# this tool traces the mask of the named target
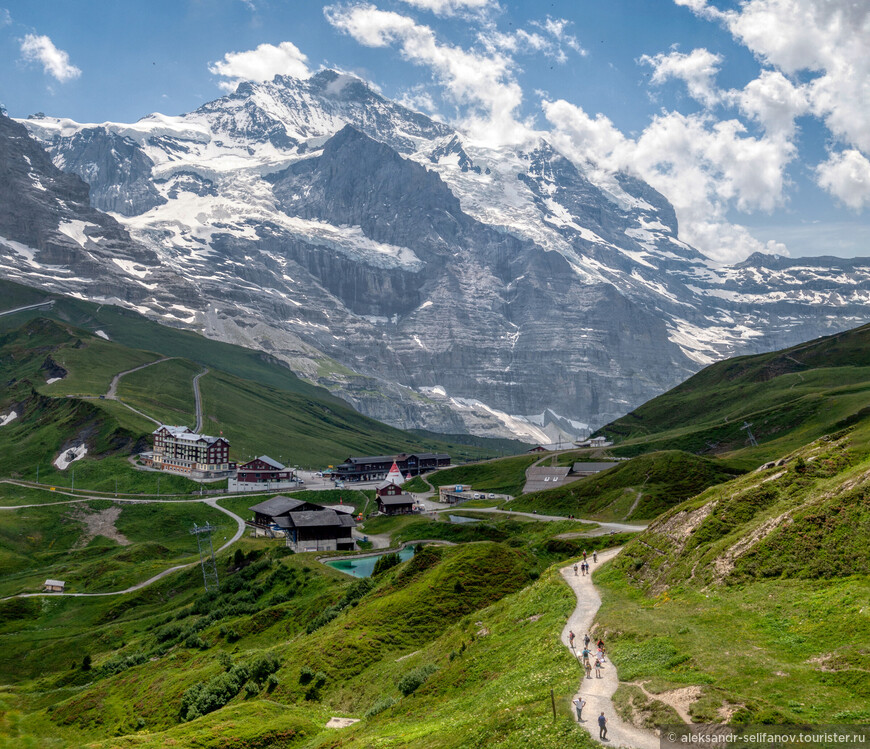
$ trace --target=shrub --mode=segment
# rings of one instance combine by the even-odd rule
[[[386,696],[378,699],[364,714],[364,718],[370,718],[375,716],[394,705],[396,701],[393,697]]]
[[[186,690],[182,698],[181,711],[181,719],[189,721],[223,707],[241,690],[243,684],[248,680],[249,672],[244,665],[235,665],[227,672],[218,675],[205,682],[197,684]]]
[[[256,696],[260,692],[261,688],[259,684],[250,680],[245,686],[245,691],[247,696],[250,697]]]
[[[259,657],[254,660],[250,667],[251,678],[258,682],[262,682],[269,676],[278,670],[280,662],[274,654],[268,654]]]
[[[275,673],[271,673],[267,679],[266,684],[268,692],[271,692],[276,688],[279,683],[279,679]]]
[[[380,556],[375,564],[372,575],[374,577],[391,568],[396,566],[401,563],[401,559],[397,553],[390,553]]]
[[[182,633],[182,628],[180,624],[176,623],[171,623],[159,629],[156,634],[156,638],[158,642],[163,642],[176,639]]]
[[[438,668],[433,664],[425,664],[406,673],[397,683],[397,687],[403,695],[407,696],[415,692]]]
[[[309,683],[313,680],[315,673],[313,669],[308,666],[302,666],[300,670],[299,683],[305,685]]]
[[[83,658],[81,664],[81,669],[84,671],[88,671],[91,669],[92,659],[90,655],[86,654]]]

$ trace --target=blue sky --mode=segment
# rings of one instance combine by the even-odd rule
[[[603,169],[628,169],[647,179],[676,205],[683,237],[718,260],[738,260],[752,251],[787,251],[792,255],[870,256],[870,8],[847,0],[744,0],[638,0],[523,2],[484,0],[383,0],[324,4],[270,0],[177,0],[173,2],[8,0],[0,16],[0,100],[11,116],[22,117],[37,111],[87,122],[131,121],[154,111],[179,115],[221,95],[239,79],[285,72],[302,76],[326,66],[351,71],[370,81],[385,94],[452,122],[480,142],[519,144],[531,134],[544,134],[567,156]]]

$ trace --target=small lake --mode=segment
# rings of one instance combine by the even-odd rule
[[[326,562],[327,565],[353,576],[362,578],[371,576],[377,561],[380,557],[392,552],[385,552],[375,555],[363,557],[350,557],[343,559],[330,561]],[[409,546],[403,549],[398,553],[401,560],[405,561],[411,558],[414,553],[413,547]]]
[[[477,518],[468,517],[455,515],[448,515],[449,521],[452,523],[456,523],[460,524],[465,523],[472,523],[481,522],[481,519]]]

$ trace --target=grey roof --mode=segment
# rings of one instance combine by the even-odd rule
[[[378,497],[377,502],[384,505],[390,505],[413,504],[413,498],[408,494],[403,494],[399,495]]]
[[[338,513],[339,518],[341,526],[346,527],[355,527],[356,523],[353,517],[350,515],[342,513]]]
[[[582,472],[589,473],[596,473],[604,471],[619,465],[615,462],[575,462],[572,469],[574,473],[578,473]]]
[[[267,464],[276,469],[280,470],[284,470],[285,466],[265,455],[262,455],[255,459],[261,461]]]
[[[382,462],[395,461],[398,456],[394,455],[383,455],[379,456],[349,457],[345,463],[377,463]]]
[[[66,582],[62,581],[56,580],[51,579],[47,579],[44,584],[45,586],[60,587],[64,587]]]
[[[293,527],[309,527],[340,526],[345,525],[341,519],[349,516],[337,513],[332,510],[319,510],[317,511],[302,511],[294,513],[287,518],[290,523]]]
[[[265,515],[276,516],[292,511],[308,503],[301,500],[291,498],[284,496],[277,496],[253,506],[249,507],[251,511]]]
[[[385,479],[379,483],[375,488],[379,490],[387,487],[392,485],[397,486],[399,489],[401,485],[391,480]]]
[[[527,469],[527,477],[530,479],[534,479],[543,478],[544,476],[555,477],[559,479],[563,478],[568,475],[571,468],[570,466],[533,466]]]

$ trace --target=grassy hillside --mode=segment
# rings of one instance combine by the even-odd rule
[[[647,520],[709,487],[732,479],[742,471],[721,461],[674,450],[651,453],[634,458],[599,474],[581,479],[558,488],[523,495],[504,505],[504,509],[523,511],[536,511],[544,514],[575,515],[602,520]]]
[[[516,495],[521,493],[525,480],[525,470],[539,459],[540,455],[525,454],[437,471],[427,476],[427,480],[435,487],[443,485],[470,484],[475,491],[511,494]]]
[[[737,452],[748,468],[789,452],[818,437],[857,422],[870,412],[870,325],[859,328],[768,354],[733,358],[710,366],[678,386],[599,430],[618,442],[614,452],[626,455],[665,449],[678,449],[694,453],[717,454]],[[742,426],[747,420],[760,447],[752,447]]]
[[[280,545],[244,538],[237,552],[220,557],[221,594],[201,594],[198,569],[183,572],[123,599],[22,599],[0,602],[0,676],[6,685],[0,694],[0,737],[36,745],[51,737],[53,746],[165,746],[174,741],[183,746],[327,746],[340,739],[345,746],[372,746],[375,742],[413,747],[589,745],[570,718],[568,700],[577,683],[577,667],[556,637],[575,599],[553,570],[534,580],[534,561],[528,551],[493,542],[423,549],[412,560],[371,580],[353,581],[304,555],[286,555]],[[351,715],[364,720],[339,734],[322,730],[330,715]],[[550,710],[551,687],[559,706],[555,725]],[[518,640],[526,657],[516,659]]]
[[[624,550],[609,568],[598,573],[595,581],[604,586],[604,604],[597,619],[624,681],[646,684],[647,692],[660,693],[691,686],[698,692],[690,713],[699,723],[728,716],[736,722],[866,722],[870,717],[870,661],[864,643],[870,640],[870,502],[870,460],[862,443],[853,441],[856,429],[815,441],[777,464],[712,488],[666,512]],[[657,706],[634,688],[624,687],[619,695],[625,710],[631,712],[630,704],[653,721]]]
[[[140,414],[172,423],[195,425],[192,378],[203,370],[203,364],[179,357],[160,362],[158,353],[130,349],[65,323],[38,317],[0,336],[0,378],[8,384],[0,395],[0,414],[14,410],[19,417],[0,429],[0,476],[36,480],[38,466],[41,483],[71,488],[73,468],[58,471],[52,464],[71,445],[86,443],[89,454],[74,464],[77,488],[104,491],[151,492],[174,493],[194,492],[198,485],[183,478],[135,471],[126,462],[126,455],[145,448],[154,424]],[[445,451],[461,459],[480,455],[484,448],[450,444],[413,435],[366,418],[333,397],[325,399],[240,378],[218,369],[212,369],[200,380],[206,431],[221,432],[231,440],[232,457],[242,461],[264,452],[294,465],[313,466],[334,463],[351,454],[418,450]],[[115,374],[151,362],[156,362],[119,380],[118,401],[103,399]]]

